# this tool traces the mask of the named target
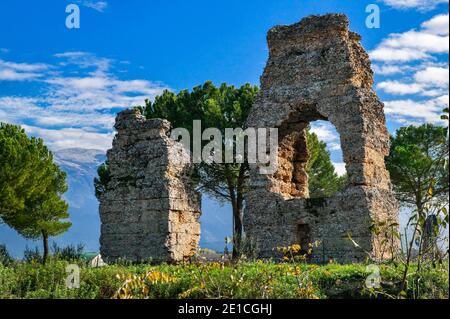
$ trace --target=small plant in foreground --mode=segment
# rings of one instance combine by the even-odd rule
[[[54,257],[60,260],[72,261],[79,260],[83,257],[84,249],[84,245],[80,244],[76,245],[78,246],[73,245],[69,245],[65,247],[59,247],[54,241],[52,247],[52,251],[53,257]]]
[[[303,247],[299,244],[295,244],[288,246],[284,246],[276,247],[276,250],[282,254],[282,260],[286,262],[307,262],[310,258],[313,252],[313,248],[320,246],[320,241],[316,241],[312,243],[308,243],[308,247]]]
[[[142,299],[147,299],[151,297],[152,289],[155,289],[159,285],[170,283],[175,281],[175,278],[169,275],[156,271],[150,271],[143,275],[117,275],[116,277],[121,280],[124,280],[124,284],[118,290],[114,296],[115,299],[133,299],[137,298]]]
[[[43,258],[37,246],[33,249],[31,249],[27,246],[26,246],[24,251],[24,255],[23,260],[27,263],[42,263],[43,259]]]
[[[5,265],[3,266],[8,266],[12,264],[14,260],[9,253],[6,247],[6,245],[0,245],[0,264]]]

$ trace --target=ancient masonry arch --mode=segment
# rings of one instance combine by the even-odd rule
[[[360,43],[360,35],[350,31],[347,16],[339,14],[308,17],[291,26],[278,26],[271,29],[268,34],[269,58],[261,79],[261,90],[247,121],[247,127],[264,128],[278,127],[279,133],[278,171],[271,175],[259,174],[258,164],[251,166],[251,191],[247,194],[244,224],[247,239],[252,242],[260,257],[276,257],[275,247],[299,243],[305,245],[314,241],[321,242],[311,258],[314,262],[326,262],[331,259],[343,262],[361,261],[369,254],[376,258],[388,258],[398,247],[398,240],[384,241],[385,236],[371,232],[372,224],[396,225],[398,217],[398,206],[392,193],[389,175],[385,167],[384,158],[389,153],[389,135],[386,127],[382,104],[372,89],[373,79],[368,56]],[[349,182],[344,190],[330,198],[308,198],[308,178],[305,168],[308,158],[306,146],[306,126],[314,120],[329,120],[339,132]],[[349,239],[349,235],[360,246],[358,247]]]
[[[346,15],[309,16],[293,26],[276,26],[268,32],[269,59],[261,80],[261,90],[249,116],[247,126],[257,128],[279,128],[278,170],[272,175],[260,175],[259,164],[252,164],[250,174],[250,190],[247,195],[244,228],[246,238],[260,257],[277,257],[274,248],[299,243],[305,246],[314,241],[321,242],[310,259],[314,262],[327,262],[331,259],[341,262],[362,261],[369,254],[376,258],[387,258],[399,248],[398,240],[391,238],[387,244],[383,232],[371,232],[372,223],[396,224],[398,217],[398,207],[391,190],[390,180],[383,161],[389,150],[389,137],[385,124],[383,106],[372,89],[373,82],[368,55],[360,44],[360,36],[349,31]],[[102,257],[108,262],[122,258],[136,260],[180,261],[188,258],[197,251],[200,232],[200,195],[195,190],[189,178],[189,166],[179,159],[189,156],[178,143],[170,139],[170,123],[160,119],[146,120],[137,110],[127,110],[118,114],[115,127],[118,131],[108,156],[111,178],[100,200],[101,234],[100,240]],[[308,178],[305,168],[308,158],[306,146],[306,128],[310,122],[318,119],[331,121],[339,132],[348,176],[348,184],[345,189],[330,198],[308,198]]]

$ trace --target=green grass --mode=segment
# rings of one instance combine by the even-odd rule
[[[370,272],[366,271],[366,265],[360,264],[343,265],[331,264],[322,266],[298,264],[278,264],[266,262],[244,262],[233,265],[225,265],[221,263],[175,265],[112,265],[100,268],[91,268],[81,267],[80,288],[68,289],[65,283],[67,275],[65,269],[69,263],[65,261],[51,260],[46,266],[36,263],[17,263],[8,267],[0,265],[0,298],[78,298],[82,299],[105,298],[112,298],[125,281],[116,275],[127,277],[144,275],[151,272],[157,277],[140,281],[147,289],[143,295],[141,287],[130,288],[127,292],[127,296],[155,298],[388,298],[397,294],[403,266],[381,265],[380,270],[382,281],[382,289],[374,290],[365,288],[365,281]],[[405,296],[411,298],[419,293],[420,298],[449,298],[448,263],[429,268],[421,279],[418,287],[414,283],[414,265],[408,279],[408,288]],[[168,275],[169,280],[158,280],[161,274]]]

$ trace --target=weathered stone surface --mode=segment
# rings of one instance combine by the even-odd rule
[[[392,193],[390,179],[383,160],[389,150],[389,137],[386,127],[382,104],[372,89],[373,81],[369,58],[360,43],[360,36],[348,30],[348,19],[343,15],[310,16],[293,25],[273,27],[268,34],[269,58],[261,80],[261,89],[246,125],[257,128],[279,128],[278,170],[273,175],[260,175],[259,164],[250,166],[250,190],[246,197],[246,210],[244,216],[244,230],[261,257],[276,257],[275,247],[299,243],[303,246],[318,240],[321,245],[315,249],[311,258],[312,262],[326,262],[331,259],[341,262],[354,262],[364,260],[368,254],[377,259],[389,258],[399,247],[398,239],[390,240],[387,245],[383,232],[376,234],[369,229],[375,223],[392,224],[398,221],[398,206]],[[161,119],[147,120],[136,111],[130,110],[119,113],[115,126],[118,132],[108,153],[111,175],[106,192],[100,200],[101,234],[101,254],[107,262],[122,258],[137,260],[181,261],[193,254],[197,249],[200,233],[200,196],[193,188],[187,174],[190,165],[180,164],[188,155],[179,144],[169,138],[170,122]],[[309,198],[306,168],[308,160],[306,127],[314,120],[329,120],[339,132],[349,182],[344,190],[329,198]],[[359,244],[358,248],[348,239],[349,235]]]
[[[200,226],[198,221],[200,214],[200,194],[194,190],[188,175],[190,167],[186,164],[181,164],[180,158],[185,158],[189,156],[180,145],[169,137],[170,125],[169,121],[158,119],[146,120],[137,110],[127,110],[118,114],[115,126],[117,133],[113,142],[113,147],[107,154],[111,175],[111,179],[107,186],[107,190],[100,199],[101,236],[100,241],[102,258],[108,262],[123,258],[134,261],[151,259],[157,261],[181,261],[191,256],[197,251],[200,233]]]
[[[254,242],[261,258],[276,256],[272,248],[300,242],[304,244],[317,240],[322,243],[314,252],[313,261],[322,262],[332,259],[342,262],[360,261],[367,257],[367,253],[378,259],[388,258],[398,247],[398,240],[393,241],[392,249],[387,249],[382,236],[373,234],[369,229],[373,222],[396,222],[398,218],[398,207],[391,190],[390,177],[385,167],[384,158],[389,152],[389,138],[382,104],[372,89],[373,81],[369,58],[360,43],[360,36],[349,30],[347,16],[338,14],[308,17],[294,25],[273,27],[268,34],[269,58],[261,80],[261,90],[249,116],[247,126],[258,128],[279,127],[278,171],[272,175],[259,175],[258,164],[251,166],[251,189],[246,198],[246,211],[244,217],[244,228],[248,238]],[[305,168],[308,159],[305,127],[314,120],[329,120],[339,132],[349,182],[345,189],[331,198],[319,199],[308,199],[308,179]],[[358,248],[347,238],[349,234],[362,247]]]

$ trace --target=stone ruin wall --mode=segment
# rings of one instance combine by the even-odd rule
[[[398,205],[392,193],[390,179],[384,163],[384,157],[389,153],[389,135],[386,127],[382,104],[372,89],[373,79],[368,56],[360,44],[360,36],[349,30],[347,16],[338,14],[321,16],[310,16],[291,26],[276,26],[268,32],[269,59],[261,79],[261,89],[248,119],[247,127],[264,128],[278,127],[279,131],[278,171],[271,175],[259,175],[258,164],[251,167],[250,191],[246,197],[246,211],[244,215],[244,227],[248,240],[252,242],[260,257],[276,257],[275,247],[299,243],[305,245],[316,240],[322,242],[311,257],[313,262],[326,262],[331,259],[341,262],[363,261],[369,252],[374,258],[389,258],[391,250],[381,243],[384,238],[371,233],[369,227],[374,222],[398,222]],[[329,198],[309,198],[306,165],[309,157],[306,147],[306,127],[314,120],[329,120],[339,132],[349,182],[344,190]],[[362,248],[356,248],[348,238],[349,234]],[[393,240],[393,250],[398,250],[398,240]]]
[[[102,258],[108,262],[121,258],[133,261],[181,261],[187,259],[197,251],[200,234],[200,225],[198,220],[200,215],[200,194],[194,190],[189,178],[189,165],[181,163],[188,155],[181,145],[170,138],[170,124],[167,120],[155,119],[147,120],[136,110],[127,110],[118,114],[115,126],[117,133],[113,142],[113,148],[108,151],[107,156],[111,178],[103,195],[100,200],[101,234],[100,241]]]
[[[369,58],[360,43],[360,36],[348,30],[348,19],[343,15],[309,16],[295,25],[274,27],[268,32],[269,58],[261,80],[261,90],[249,116],[247,126],[258,128],[279,128],[278,171],[271,175],[260,175],[259,164],[250,166],[250,190],[246,196],[246,210],[244,216],[244,231],[259,257],[266,258],[279,256],[273,248],[298,243],[304,245],[317,240],[322,243],[314,251],[311,261],[322,263],[331,259],[341,262],[363,261],[370,254],[375,258],[388,258],[390,253],[381,242],[384,238],[373,234],[369,229],[373,221],[398,222],[398,207],[391,190],[391,183],[383,160],[389,150],[389,136],[386,128],[383,107],[372,88],[373,81]],[[119,259],[142,260],[180,261],[189,257],[197,250],[200,233],[200,196],[194,189],[188,177],[189,165],[177,164],[177,159],[188,156],[179,143],[169,138],[170,123],[162,119],[147,120],[136,111],[128,110],[118,114],[115,126],[118,132],[107,155],[111,174],[106,193],[100,198],[101,236],[101,253],[106,261]],[[306,166],[309,156],[306,146],[306,128],[314,120],[329,120],[339,132],[349,182],[343,190],[329,198],[309,198]],[[349,233],[361,247],[357,249],[348,238]],[[398,248],[398,241],[393,241],[394,250]]]

